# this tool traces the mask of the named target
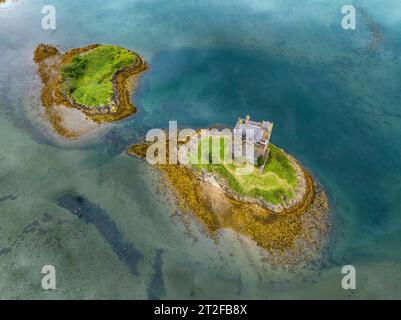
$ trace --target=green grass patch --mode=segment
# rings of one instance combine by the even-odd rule
[[[236,171],[241,165],[235,163],[229,164],[223,163],[224,154],[231,151],[227,148],[228,142],[223,138],[213,138],[214,139],[220,139],[220,143],[216,144],[217,148],[214,153],[220,157],[221,164],[211,164],[212,156],[212,138],[203,138],[202,142],[209,145],[209,150],[203,148],[200,142],[198,146],[197,154],[189,154],[189,160],[192,166],[198,170],[204,169],[217,175],[226,180],[229,187],[241,194],[257,198],[261,197],[267,202],[274,204],[278,204],[283,201],[283,197],[291,198],[294,194],[294,191],[297,184],[297,179],[295,171],[284,151],[271,144],[269,157],[263,173],[260,173],[258,167],[254,167],[252,173],[248,175],[238,175]],[[201,163],[201,159],[209,160],[209,163]]]
[[[265,167],[264,172],[273,172],[279,177],[286,180],[291,186],[295,187],[297,182],[296,172],[284,151],[280,149],[272,144],[269,145],[270,150],[269,157]]]
[[[62,67],[61,71],[61,75],[63,82],[63,90],[69,95],[78,103],[91,107],[110,104],[113,92],[112,87],[112,76],[119,70],[130,65],[135,62],[135,55],[126,49],[115,46],[102,45],[86,53],[74,57],[69,64]]]

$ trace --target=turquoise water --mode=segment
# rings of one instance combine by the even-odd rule
[[[57,30],[47,31],[41,29],[41,8],[47,1],[16,0],[0,9],[0,298],[112,298],[116,299],[159,298],[401,298],[401,103],[401,3],[397,1],[352,1],[358,12],[357,31],[345,31],[340,27],[342,1],[250,0],[214,1],[60,1],[51,1],[57,11]],[[296,274],[271,267],[260,261],[260,254],[253,244],[230,231],[222,231],[218,244],[209,238],[195,220],[188,228],[174,213],[176,209],[171,197],[158,187],[158,174],[141,161],[129,158],[121,151],[150,128],[167,126],[168,120],[178,120],[180,126],[200,127],[218,123],[233,127],[237,117],[246,115],[275,122],[272,140],[295,156],[311,170],[327,191],[332,209],[333,229],[323,258],[313,271]],[[55,44],[64,49],[95,43],[112,43],[137,51],[149,62],[151,69],[142,78],[134,100],[140,110],[134,117],[109,126],[96,137],[76,142],[66,142],[54,137],[43,119],[39,98],[40,85],[32,60],[33,49],[40,42]],[[57,272],[57,291],[48,292],[41,289],[41,267],[46,264],[55,265]],[[353,264],[357,271],[357,291],[341,290],[341,266]],[[79,217],[70,210],[83,202],[89,211],[104,218],[99,221],[91,216]]]

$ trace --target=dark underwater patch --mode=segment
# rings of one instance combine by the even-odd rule
[[[4,249],[0,249],[0,256],[8,254],[10,251],[11,253],[11,249],[7,248],[2,248]]]
[[[39,222],[35,220],[36,221],[34,221],[30,224],[25,227],[23,231],[23,234],[27,234],[36,232],[39,228],[40,226]]]
[[[76,215],[87,223],[93,224],[102,236],[110,245],[121,261],[125,263],[134,275],[138,275],[137,266],[138,263],[144,256],[134,247],[132,243],[126,241],[122,233],[118,228],[114,221],[110,219],[106,211],[97,205],[92,203],[82,196],[69,194],[65,194],[58,198],[57,203],[59,206],[69,210],[72,214]]]
[[[17,197],[11,194],[10,195],[2,197],[0,197],[0,203],[3,202],[7,201],[8,200],[15,200]]]
[[[155,260],[154,265],[154,271],[155,271],[147,291],[148,297],[148,299],[153,300],[160,300],[166,293],[164,284],[164,280],[162,270],[163,263],[162,256],[164,252],[163,250],[159,249],[156,252]]]

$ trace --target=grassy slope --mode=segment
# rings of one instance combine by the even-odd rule
[[[63,66],[62,75],[64,84],[73,83],[68,90],[75,101],[79,103],[90,107],[102,105],[108,105],[111,101],[112,93],[112,78],[115,72],[131,64],[135,61],[135,57],[133,53],[123,48],[103,45],[96,48],[81,56],[80,59],[73,59],[69,66]],[[73,67],[79,63],[81,64],[82,72],[66,74],[63,70]]]
[[[214,172],[225,179],[230,187],[238,193],[254,197],[261,197],[266,201],[273,204],[279,204],[283,196],[291,197],[296,186],[297,182],[295,171],[284,152],[270,143],[270,155],[263,174],[259,174],[258,170],[256,167],[251,175],[236,175],[235,170],[237,168],[235,164],[193,164],[193,167],[199,169],[204,168],[210,172]],[[222,159],[225,151],[223,140],[220,142],[220,156]],[[199,146],[198,155],[198,159],[209,157],[210,158],[209,154],[202,154]],[[190,162],[194,163],[197,156],[190,155]],[[209,153],[211,153],[212,145],[210,141]]]

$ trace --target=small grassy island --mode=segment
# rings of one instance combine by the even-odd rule
[[[233,152],[227,146],[226,138],[210,136],[200,138],[194,148],[188,148],[188,164],[155,164],[156,168],[161,172],[165,186],[173,190],[179,207],[184,212],[189,212],[198,217],[210,235],[215,236],[220,229],[231,229],[251,239],[264,249],[265,259],[272,264],[291,267],[316,259],[320,254],[330,227],[328,202],[324,190],[300,164],[297,160],[270,142],[270,133],[265,141],[265,146],[251,166],[252,170],[247,174],[238,174],[236,169],[241,168],[245,165],[235,162],[228,164],[209,161],[202,162],[201,159],[213,159],[212,148],[213,140],[217,140],[219,158],[223,160],[225,153]],[[133,145],[128,150],[129,155],[145,159],[151,143],[145,142]],[[204,151],[199,148],[204,142],[211,147]],[[188,144],[187,140],[179,142],[180,146]]]
[[[113,95],[112,78],[116,72],[134,63],[136,58],[133,53],[125,49],[114,46],[100,46],[84,54],[74,56],[70,63],[61,67],[61,75],[63,83],[63,91],[73,98],[78,103],[90,107],[105,106],[111,104]]]
[[[35,49],[34,60],[39,69],[39,74],[44,85],[41,97],[45,110],[46,115],[60,136],[75,138],[90,131],[101,123],[116,121],[123,119],[135,113],[136,109],[130,100],[130,92],[135,88],[139,75],[148,68],[143,58],[133,51],[112,45],[104,45],[94,44],[83,48],[73,49],[61,54],[58,49],[49,45],[41,44]]]

